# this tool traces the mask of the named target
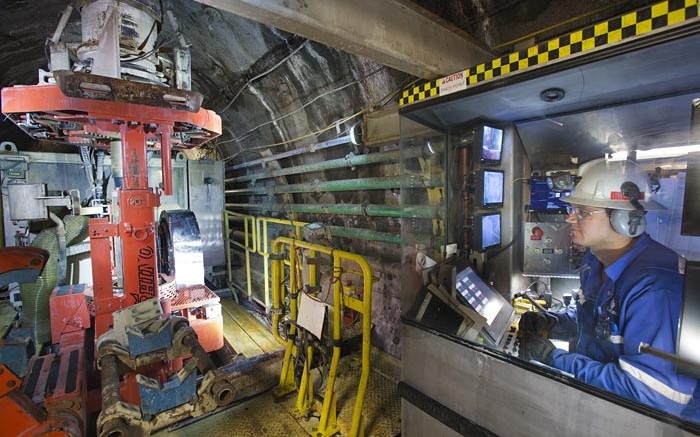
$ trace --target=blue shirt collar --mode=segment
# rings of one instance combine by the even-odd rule
[[[651,237],[646,233],[644,233],[635,239],[635,243],[630,249],[630,250],[608,267],[605,270],[605,275],[614,282],[618,279],[629,264],[646,249],[651,241]]]

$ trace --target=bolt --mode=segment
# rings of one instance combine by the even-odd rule
[[[13,388],[16,384],[16,382],[11,380],[12,381],[7,381],[6,386],[9,388]]]

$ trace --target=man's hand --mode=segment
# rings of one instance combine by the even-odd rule
[[[521,316],[518,328],[519,333],[523,335],[526,334],[538,334],[543,337],[547,337],[550,330],[553,328],[557,321],[556,316],[539,312],[530,311],[525,313]]]
[[[520,337],[520,343],[518,351],[518,356],[526,361],[534,360],[548,365],[548,361],[555,347],[551,341],[537,334],[527,334],[518,336]]]
[[[518,336],[520,340],[519,351],[519,357],[528,361],[533,360],[541,362],[546,364],[552,352],[555,348],[552,342],[547,339],[548,333],[557,322],[556,317],[540,312],[528,312],[522,315],[519,323]]]

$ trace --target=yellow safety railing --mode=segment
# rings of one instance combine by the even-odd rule
[[[257,241],[256,234],[255,217],[243,214],[225,210],[224,213],[224,235],[226,247],[227,265],[227,274],[228,286],[233,289],[232,257],[231,250],[232,245],[242,249],[245,255],[247,287],[247,294],[249,298],[252,296],[252,283],[250,261],[250,253],[257,253]],[[244,236],[244,243],[241,243],[232,238],[230,234],[230,220],[233,218],[239,218],[243,220]]]
[[[303,249],[330,256],[333,261],[333,331],[333,349],[327,387],[320,413],[319,425],[315,432],[315,436],[324,437],[334,435],[340,431],[336,419],[336,397],[334,386],[340,357],[342,335],[341,328],[342,306],[353,309],[362,315],[362,368],[354,410],[350,435],[354,437],[362,435],[364,426],[362,411],[370,370],[370,352],[372,277],[370,265],[362,256],[341,250],[284,237],[273,240],[270,256],[272,271],[272,329],[274,335],[279,336],[279,326],[283,312],[282,304],[284,297],[285,257],[289,258],[289,317],[292,322],[297,320],[298,293],[301,291],[297,277],[297,263],[305,261],[298,259],[297,249]],[[297,331],[293,322],[289,329],[278,393],[290,392],[289,387],[294,385],[292,358],[296,353],[294,342]],[[362,299],[344,294],[341,285],[342,274],[360,274],[363,279],[363,295]],[[296,409],[298,410],[308,406],[310,387],[306,387],[309,375],[302,379],[304,389],[300,388]],[[353,262],[361,271],[344,270],[342,265],[343,261]],[[310,363],[311,351],[307,351],[307,364]],[[304,371],[310,370],[310,366],[306,364]],[[285,253],[285,245],[288,249]]]
[[[269,271],[269,247],[268,224],[274,224],[292,227],[294,228],[296,238],[301,240],[301,228],[309,223],[282,219],[267,217],[255,217],[257,253],[263,257],[264,281],[264,303],[266,308],[270,308],[271,301]],[[312,273],[315,275],[315,265]]]

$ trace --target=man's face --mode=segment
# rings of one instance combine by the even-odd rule
[[[601,208],[571,204],[569,210],[566,221],[571,224],[572,243],[588,248],[592,250],[604,248],[610,240],[616,233],[612,227],[605,209]]]

